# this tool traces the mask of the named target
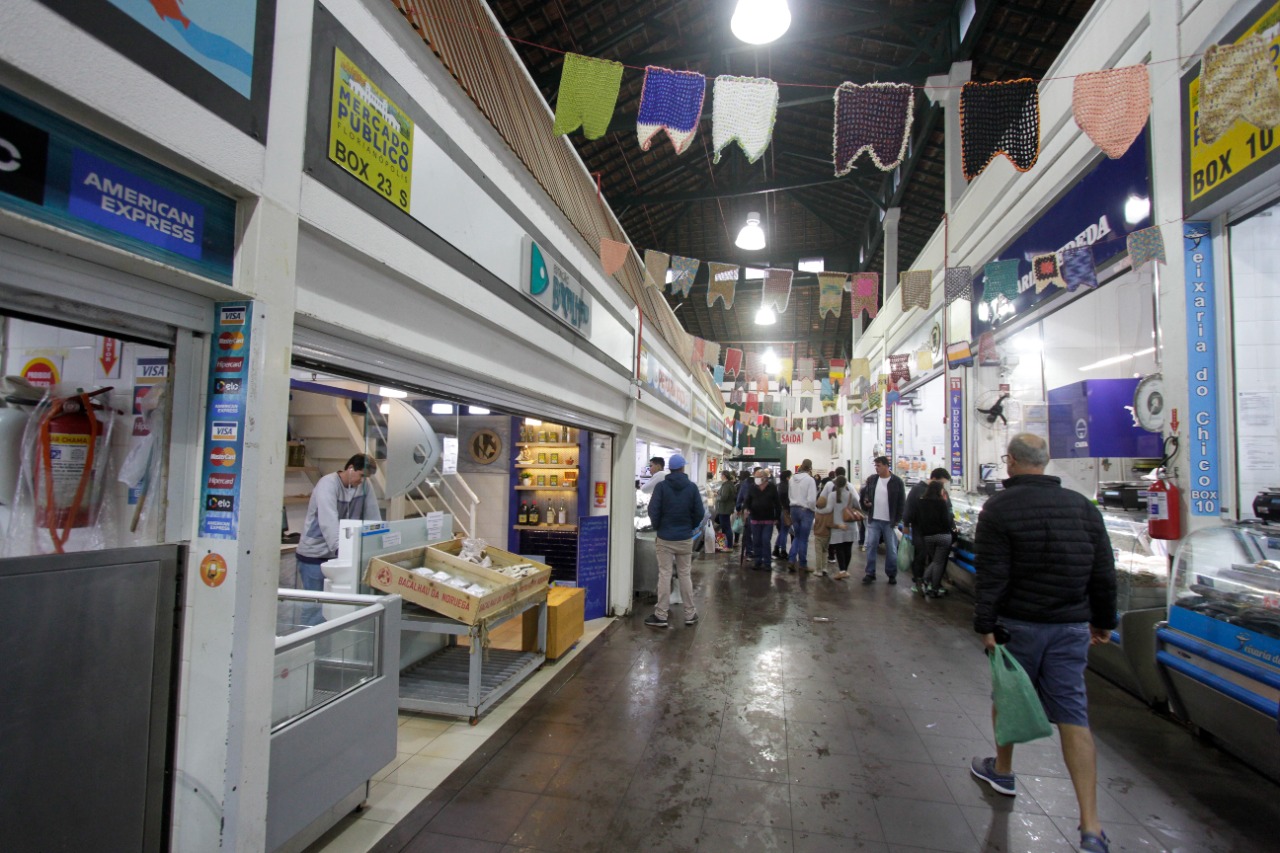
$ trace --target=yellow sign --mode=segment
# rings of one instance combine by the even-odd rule
[[[51,388],[58,384],[60,380],[58,366],[48,358],[38,357],[29,360],[22,369],[20,375],[33,385],[46,388]]]
[[[220,586],[225,579],[227,572],[227,563],[221,555],[216,553],[208,553],[201,561],[199,570],[200,578],[208,587],[215,588]]]
[[[335,49],[329,147],[329,158],[403,211],[409,212],[411,182],[413,125],[405,113],[381,92],[356,65],[339,50]]]
[[[1257,162],[1280,147],[1274,128],[1262,129],[1242,119],[1235,122],[1230,129],[1212,144],[1205,143],[1199,136],[1199,96],[1203,64],[1195,77],[1188,82],[1186,94],[1189,114],[1187,147],[1189,155],[1187,200],[1192,203],[1204,198],[1207,194],[1228,184],[1233,184]],[[1280,22],[1280,2],[1275,2],[1231,43],[1236,45],[1247,38],[1267,30]],[[1269,43],[1269,55],[1274,66],[1280,58],[1280,30],[1276,30]]]

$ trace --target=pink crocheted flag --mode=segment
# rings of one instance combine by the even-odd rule
[[[763,361],[760,353],[753,350],[745,353],[745,362],[744,373],[750,380],[754,381],[762,371],[763,365]]]
[[[1136,232],[1130,233],[1127,238],[1127,247],[1131,262],[1132,269],[1137,270],[1150,261],[1166,262],[1165,246],[1160,226],[1156,225]]]
[[[645,284],[661,291],[665,288],[667,271],[671,257],[667,254],[646,248],[644,256],[645,270]]]
[[[1132,65],[1124,67],[1080,74],[1074,79],[1072,109],[1076,123],[1109,158],[1116,159],[1126,152],[1145,126],[1149,116],[1151,98],[1148,68],[1144,65]]]
[[[906,154],[911,126],[914,100],[914,88],[911,84],[877,83],[862,85],[844,82],[837,89],[834,96],[834,111],[833,154],[836,176],[843,176],[852,170],[855,161],[864,152],[868,152],[876,166],[883,171],[891,171],[901,164]]]
[[[827,271],[818,274],[820,299],[819,304],[819,315],[821,319],[830,316],[840,317],[844,291],[850,274],[842,272]]]
[[[692,336],[691,361],[698,363],[703,361],[705,356],[705,347],[706,341],[700,337]]]
[[[949,306],[958,299],[972,300],[972,282],[973,276],[971,268],[967,266],[946,268],[944,276],[945,305]]]
[[[890,370],[889,379],[891,383],[896,382],[909,382],[911,378],[909,362],[910,360],[910,354],[895,354],[889,356],[890,366]]]
[[[725,361],[724,366],[725,374],[737,377],[741,371],[743,353],[742,349],[729,347],[725,351]]]
[[[879,273],[858,273],[853,278],[853,288],[851,300],[851,314],[856,319],[864,308],[870,318],[876,318],[878,310],[879,280]]]
[[[801,380],[812,380],[814,376],[814,359],[810,358],[798,358],[796,364],[796,377]]]
[[[1092,288],[1098,287],[1094,258],[1091,246],[1070,247],[1063,251],[1062,268],[1062,275],[1067,291],[1072,292],[1081,286]]]
[[[761,157],[770,143],[776,116],[779,89],[777,83],[767,78],[742,77],[722,75],[715,79],[713,89],[713,163],[719,163],[722,150],[736,140],[744,152],[749,163],[753,163]]]
[[[989,331],[981,333],[978,343],[978,364],[984,366],[998,366],[1000,363],[1000,357],[995,342],[993,333]]]
[[[931,305],[932,274],[931,270],[912,270],[900,273],[900,289],[902,311],[905,312],[914,306],[927,310]]]
[[[771,268],[766,270],[761,306],[773,305],[775,310],[779,313],[785,313],[789,300],[793,274],[792,270]]]
[[[1240,118],[1264,129],[1269,129],[1280,123],[1280,84],[1268,53],[1269,43],[1262,35],[1255,35],[1235,45],[1211,45],[1205,50],[1199,97],[1199,134],[1206,143],[1212,144]]]
[[[754,413],[758,413],[758,394],[755,392],[748,392],[746,396],[745,411]]]
[[[581,126],[587,139],[597,139],[604,135],[611,121],[619,92],[623,69],[621,63],[570,53],[565,55],[553,129],[555,135],[567,134]]]
[[[600,257],[602,266],[606,274],[611,276],[618,272],[625,263],[629,253],[629,245],[625,243],[601,237],[600,244]]]
[[[1049,287],[1066,288],[1066,283],[1061,274],[1060,263],[1056,254],[1051,252],[1035,256],[1031,260],[1036,293],[1041,293]]]
[[[1040,152],[1039,104],[1037,82],[1029,77],[1015,80],[986,83],[965,83],[961,91],[960,114],[963,172],[970,181],[983,171],[997,155],[1004,154],[1018,171],[1026,172],[1035,164]]]
[[[672,275],[670,286],[671,293],[684,296],[688,296],[697,274],[700,264],[700,260],[678,256],[672,256],[670,260],[670,268]]]
[[[983,301],[990,302],[1002,295],[1012,301],[1018,296],[1018,273],[1019,261],[1014,259],[989,262],[984,268],[984,278]]]
[[[696,133],[702,111],[706,85],[705,75],[696,72],[678,71],[649,65],[646,69],[637,121],[637,132],[641,150],[649,151],[654,135],[665,129],[678,155],[685,151]]]
[[[737,265],[709,262],[709,279],[708,284],[707,307],[712,307],[717,299],[722,300],[724,309],[731,309],[733,305],[739,268]]]

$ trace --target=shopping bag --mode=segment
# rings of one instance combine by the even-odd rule
[[[910,566],[913,565],[915,549],[912,537],[903,536],[898,544],[897,553],[897,564],[900,566]]]
[[[731,528],[735,535],[743,533],[744,523],[741,515],[734,515],[731,522]]]
[[[1030,679],[1016,659],[1003,645],[997,645],[989,656],[993,683],[993,700],[996,711],[995,728],[996,743],[1000,745],[1023,743],[1047,737],[1052,734],[1052,727],[1044,711],[1043,706]]]

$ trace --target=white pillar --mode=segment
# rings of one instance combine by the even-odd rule
[[[901,212],[901,208],[893,207],[885,211],[882,223],[884,236],[883,240],[884,250],[883,296],[881,304],[886,304],[891,293],[896,289],[898,282],[898,229]]]
[[[611,530],[609,565],[609,610],[611,615],[620,616],[629,614],[633,608],[634,588],[634,548],[635,536],[633,522],[636,507],[635,492],[637,430],[635,424],[637,416],[637,405],[634,386],[627,408],[624,429],[617,435],[613,445],[612,472],[608,498]]]
[[[945,132],[944,137],[945,170],[944,193],[944,212],[950,214],[967,186],[963,171],[959,104],[962,85],[971,80],[972,62],[966,61],[953,64],[948,74],[929,77],[926,82],[925,94],[944,109]]]

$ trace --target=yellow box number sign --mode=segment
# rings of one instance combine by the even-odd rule
[[[412,166],[413,123],[341,50],[335,49],[329,154],[331,160],[405,212],[409,212]]]

